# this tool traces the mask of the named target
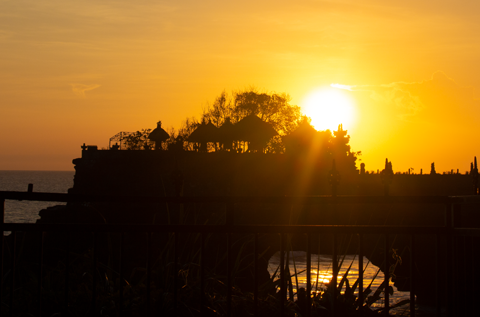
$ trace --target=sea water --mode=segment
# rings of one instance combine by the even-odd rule
[[[73,187],[73,183],[74,171],[0,171],[0,191],[27,191],[29,184],[33,184],[33,192],[63,193],[67,193],[68,189]],[[14,223],[34,223],[39,217],[39,211],[50,206],[60,205],[63,203],[55,202],[19,201],[9,200],[5,200],[5,222]]]
[[[321,255],[311,254],[311,278],[312,292],[322,292],[326,287],[332,278],[332,259],[331,255]],[[307,289],[306,264],[306,252],[300,251],[291,251],[289,254],[289,267],[294,293],[296,293],[297,287]],[[364,282],[364,291],[369,285],[372,292],[368,295],[371,296],[377,290],[384,280],[384,274],[364,256],[363,260]],[[349,268],[350,267],[347,278],[351,287],[359,277],[359,263],[357,255],[343,255],[338,257],[339,263],[342,263],[339,269],[338,284]],[[404,292],[398,291],[391,280],[389,284],[393,288],[394,292],[389,301],[390,306],[410,298],[409,292]],[[280,265],[280,253],[278,252],[272,256],[269,262],[269,270],[271,277],[275,274],[278,279],[278,269]],[[394,315],[409,316],[409,303],[391,310],[390,314]],[[383,293],[381,299],[371,305],[372,309],[384,307]],[[296,271],[298,276],[294,277]],[[344,285],[343,291],[346,289]]]
[[[33,184],[33,192],[66,193],[73,185],[74,171],[0,171],[0,191],[27,191],[29,184]],[[18,201],[6,200],[5,205],[5,222],[16,223],[34,223],[39,217],[39,211],[48,207],[63,204],[56,202]],[[311,254],[311,262],[312,291],[321,291],[332,277],[332,256]],[[296,292],[296,286],[306,288],[306,253],[299,251],[292,251],[289,256],[289,265],[292,275],[295,271],[300,273],[294,282]],[[373,293],[384,280],[384,274],[364,257],[364,287],[371,285]],[[352,264],[348,276],[351,286],[358,277],[358,257],[354,255],[347,255],[343,258],[343,264],[340,268],[340,274],[339,281],[345,273],[348,266]],[[390,305],[409,298],[409,292],[399,292],[390,281],[395,293],[390,298]],[[279,266],[280,260],[279,252],[270,259],[269,266],[269,271],[272,277]],[[397,315],[408,315],[409,304],[395,309],[390,313]],[[383,301],[378,301],[371,307],[383,307]]]

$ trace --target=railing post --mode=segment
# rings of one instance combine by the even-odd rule
[[[338,269],[337,248],[337,235],[338,234],[334,233],[333,238],[333,244],[332,265],[332,279],[331,283],[333,287],[332,301],[332,315],[335,317],[337,316],[337,284],[339,268]]]
[[[204,316],[206,311],[205,308],[205,297],[206,299],[205,292],[205,260],[206,256],[205,247],[205,233],[201,232],[203,233],[200,233],[200,244],[201,242],[200,249],[200,306],[201,304],[200,311],[202,316]],[[227,257],[228,259],[228,255],[227,253]]]
[[[307,298],[307,312],[306,310],[307,317],[310,317],[311,315],[312,300],[311,295],[311,248],[311,235],[307,233],[307,251],[306,262],[307,260],[306,267],[306,275],[307,283],[306,288]]]
[[[473,303],[474,303],[475,299],[474,295],[476,291],[475,281],[477,280],[475,269],[474,255],[473,244],[473,240],[471,236],[465,236],[465,249],[464,247],[465,253],[464,263],[465,281],[465,291],[466,297],[465,299],[466,303],[465,307],[467,312],[469,311],[473,311],[474,307]]]
[[[227,317],[233,316],[232,315],[232,289],[233,285],[232,280],[232,233],[227,233]]]
[[[234,224],[234,205],[233,201],[228,201],[226,205],[226,225],[229,226],[233,226]]]
[[[64,301],[64,305],[63,314],[64,316],[68,316],[69,291],[69,265],[70,245],[70,233],[68,232],[64,234],[66,235],[65,242],[65,280]]]
[[[363,315],[363,306],[364,298],[363,289],[364,285],[363,284],[364,274],[363,253],[363,234],[359,234],[359,258],[358,263],[359,277],[359,284],[358,288],[359,292],[358,299],[358,306],[360,311],[360,315]]]
[[[98,236],[97,232],[93,232],[93,250],[92,277],[92,296],[91,311],[91,315],[93,316],[97,315],[96,310],[97,288],[97,279],[98,281],[97,273],[98,251]]]
[[[258,233],[255,233],[254,236],[254,317],[258,317],[259,313],[258,312],[258,293],[259,281],[258,274],[259,276],[258,263],[258,257],[259,253],[258,246]]]
[[[415,235],[413,234],[411,235],[410,248],[410,317],[415,317]]]
[[[435,282],[435,296],[436,312],[436,316],[439,317],[441,316],[441,305],[442,287],[441,283],[442,279],[442,274],[440,265],[441,259],[440,252],[441,238],[440,234],[436,234],[435,239],[436,237],[435,259],[435,271],[436,275]]]
[[[227,316],[232,316],[232,289],[233,285],[232,280],[232,263],[231,259],[232,255],[232,234],[234,223],[234,204],[232,200],[228,200],[226,204],[226,225],[229,229],[227,235]]]
[[[2,298],[3,280],[3,271],[4,251],[4,225],[5,205],[5,200],[2,196],[0,199],[0,225],[1,229],[0,244],[1,249],[0,252],[0,297],[0,303],[2,302]]]
[[[446,299],[447,316],[453,316],[453,310],[455,298],[454,297],[453,286],[454,288],[453,281],[454,260],[453,255],[453,207],[451,203],[446,204],[446,209],[447,218],[446,225],[448,232],[446,238],[446,261],[445,259],[446,267],[446,289],[447,301]]]
[[[385,313],[384,311],[385,316],[389,316],[389,286],[390,274],[389,269],[389,243],[388,234],[385,234],[384,256],[384,260],[385,264],[384,270],[385,294],[385,304]]]
[[[286,289],[285,267],[285,234],[281,232],[280,237],[281,235],[280,256],[280,309],[281,313],[280,316],[283,317],[285,309]]]
[[[146,280],[147,278],[146,285],[146,298],[147,312],[147,316],[150,317],[151,315],[151,265],[152,267],[151,252],[152,234],[151,232],[147,232],[147,254],[146,265],[147,275]]]
[[[452,266],[452,278],[453,296],[454,307],[456,307],[455,312],[457,316],[464,316],[465,310],[465,280],[466,276],[464,270],[464,260],[465,252],[463,238],[464,237],[453,235],[453,231],[450,233],[451,237],[452,257],[450,261],[453,261]],[[462,207],[460,203],[452,204],[452,229],[458,228],[462,228]]]
[[[123,308],[124,298],[124,267],[123,263],[125,244],[125,234],[123,231],[120,236],[120,240],[119,261],[119,313],[120,317],[124,316]]]
[[[42,291],[43,271],[43,252],[44,236],[44,232],[40,232],[39,235],[40,235],[39,240],[39,250],[38,258],[39,256],[38,263],[39,261],[38,276],[38,287],[37,291],[38,297],[38,316],[42,316]]]
[[[178,287],[179,283],[178,278],[179,273],[178,270],[178,246],[179,240],[178,235],[178,231],[174,231],[174,270],[173,299],[173,304],[174,316],[178,315],[177,307],[178,309]]]
[[[16,231],[11,232],[12,240],[11,261],[11,271],[10,292],[10,316],[14,316],[13,309],[14,311],[14,299],[15,279],[15,271],[16,265],[15,261],[16,253]]]

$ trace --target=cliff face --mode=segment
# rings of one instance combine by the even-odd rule
[[[328,192],[325,169],[318,169],[303,162],[283,155],[247,154],[238,154],[225,152],[209,153],[154,151],[84,151],[82,157],[73,161],[76,171],[72,193],[122,193],[136,195],[172,195],[173,185],[175,181],[174,171],[180,171],[183,177],[183,196],[248,195],[278,195],[293,194],[299,186],[299,181],[303,180],[309,185],[303,188],[311,194],[324,194]],[[311,169],[306,175],[300,175],[306,173],[303,167]]]
[[[292,195],[330,195],[331,189],[326,175],[331,168],[332,162],[286,155],[250,154],[238,154],[226,152],[207,153],[156,151],[119,151],[83,150],[81,158],[73,160],[76,172],[71,193],[104,194],[152,195],[170,196],[175,194],[175,184],[180,177],[183,185],[182,195],[189,196],[251,195],[256,196],[267,195],[271,196]],[[458,174],[450,175],[403,175],[394,175],[390,188],[390,195],[468,195],[473,193],[471,176]],[[379,174],[360,174],[349,166],[343,166],[337,163],[340,179],[338,195],[383,195],[383,184]]]

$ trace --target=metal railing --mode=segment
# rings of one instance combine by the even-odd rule
[[[313,237],[320,234],[333,236],[332,255],[332,280],[333,294],[337,294],[338,260],[338,237],[342,235],[356,235],[358,240],[359,272],[358,301],[363,304],[363,275],[364,235],[383,235],[384,280],[387,284],[390,279],[389,261],[391,244],[390,239],[398,234],[410,236],[410,316],[415,316],[416,301],[415,266],[416,241],[419,236],[434,235],[437,241],[436,250],[434,284],[436,295],[436,315],[458,316],[467,315],[474,305],[470,301],[472,285],[468,285],[468,278],[474,268],[471,261],[474,246],[473,239],[480,236],[480,228],[456,228],[455,223],[463,203],[480,203],[479,197],[393,197],[350,196],[341,197],[140,197],[80,195],[22,192],[0,192],[1,231],[11,231],[10,237],[0,236],[2,249],[1,255],[0,296],[2,313],[8,316],[16,316],[19,295],[15,284],[19,278],[17,272],[17,237],[20,232],[38,236],[37,272],[32,273],[36,278],[36,316],[42,316],[44,291],[44,233],[64,233],[64,276],[62,311],[64,316],[69,316],[72,260],[71,237],[85,232],[93,234],[91,257],[91,301],[88,315],[101,315],[98,305],[99,263],[99,238],[103,233],[119,234],[120,254],[118,266],[118,295],[114,298],[120,317],[125,304],[125,289],[126,285],[124,267],[126,234],[147,234],[147,245],[145,257],[145,277],[144,312],[148,315],[153,314],[152,298],[159,294],[152,294],[151,284],[153,263],[152,254],[152,234],[169,234],[173,256],[173,275],[173,291],[171,301],[173,315],[179,314],[179,289],[180,283],[179,242],[183,236],[194,233],[200,237],[198,295],[200,299],[200,315],[207,315],[205,299],[206,285],[206,238],[214,233],[226,236],[225,286],[227,294],[224,315],[231,317],[234,313],[232,303],[234,286],[233,235],[249,235],[253,240],[253,265],[255,270],[253,285],[253,314],[259,317],[259,291],[258,264],[260,253],[259,234],[280,234],[280,277],[278,299],[278,309],[281,316],[287,313],[287,280],[291,274],[285,272],[286,235],[304,235],[306,239],[306,294],[312,294],[311,258]],[[194,203],[223,203],[226,207],[226,220],[224,225],[140,224],[25,224],[4,222],[5,206],[4,201],[9,200],[21,200],[66,202],[165,203],[181,204]],[[295,204],[300,202],[304,205],[347,204],[441,204],[445,206],[445,225],[436,227],[428,226],[378,226],[356,225],[245,225],[235,224],[234,206],[239,203],[274,204]],[[445,278],[439,267],[439,244],[445,242],[446,265]],[[389,292],[384,291],[384,312],[387,316],[390,308]],[[312,297],[307,295],[307,315],[311,313]],[[332,316],[338,316],[337,303],[333,300]],[[10,264],[4,263],[7,244]],[[454,253],[465,258],[460,262],[455,260]],[[440,280],[447,280],[444,286]],[[442,304],[442,298],[448,299]],[[458,250],[459,245],[464,250]],[[8,272],[3,271],[8,266]]]

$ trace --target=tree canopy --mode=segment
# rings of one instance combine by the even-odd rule
[[[291,99],[289,95],[285,93],[280,94],[274,93],[261,93],[254,89],[235,92],[229,95],[224,90],[207,109],[205,109],[201,119],[210,120],[215,126],[220,127],[228,117],[234,125],[245,117],[254,114],[264,121],[271,124],[276,131],[281,135],[285,135],[294,130],[302,118],[301,110],[299,106],[290,104]]]
[[[260,92],[254,88],[230,93],[223,91],[216,97],[213,103],[204,108],[200,120],[193,118],[187,118],[178,130],[172,128],[167,133],[171,136],[162,147],[169,150],[180,151],[225,151],[244,152],[283,153],[295,156],[307,156],[325,165],[331,164],[332,159],[336,159],[337,165],[356,169],[355,162],[359,153],[352,152],[348,143],[350,138],[340,125],[338,130],[333,133],[329,130],[317,131],[311,126],[309,118],[302,114],[299,106],[291,104],[291,97],[285,93],[270,93]],[[142,130],[128,136],[124,141],[128,149],[147,149],[151,147],[146,137],[148,131]],[[208,131],[199,131],[208,127]]]

